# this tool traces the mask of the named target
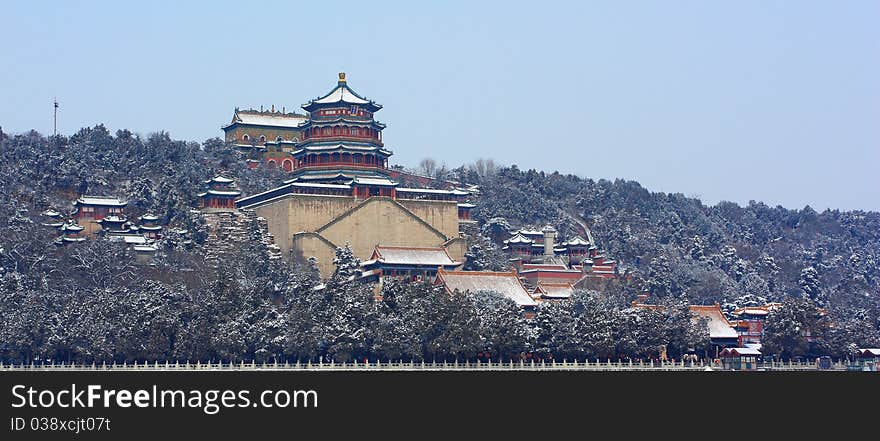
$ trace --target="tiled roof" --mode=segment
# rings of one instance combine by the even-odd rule
[[[745,355],[754,356],[758,356],[762,355],[758,349],[745,347],[747,348],[737,347],[739,348],[726,348],[721,352],[720,356],[740,356]]]
[[[105,206],[122,207],[128,204],[126,202],[122,201],[117,198],[113,197],[97,196],[82,196],[75,201],[74,205],[90,205]]]
[[[411,247],[381,246],[376,246],[371,258],[381,263],[390,264],[425,266],[439,267],[444,266],[456,266],[460,264],[452,259],[444,248],[438,247]]]
[[[487,291],[496,292],[514,301],[517,305],[527,307],[536,306],[537,302],[530,296],[515,272],[445,271],[441,269],[437,276],[437,282],[443,284],[449,292],[474,292]]]
[[[694,319],[702,318],[706,318],[710,338],[714,339],[725,338],[738,338],[739,334],[737,332],[723,314],[718,304],[713,305],[689,305],[689,309],[694,315]],[[662,307],[658,305],[641,304],[634,302],[632,307],[637,307],[653,309]]]
[[[298,114],[270,113],[251,113],[247,111],[240,111],[235,114],[234,123],[249,125],[257,125],[278,127],[295,128],[304,122],[308,120],[307,116]],[[231,124],[223,128],[233,125]]]
[[[504,243],[522,243],[526,244],[526,243],[530,244],[534,241],[530,239],[523,235],[519,233],[518,233],[511,237],[511,238],[504,241]]]
[[[570,283],[553,283],[540,281],[542,282],[538,282],[536,292],[540,293],[542,297],[553,299],[563,299],[570,298],[575,290]]]

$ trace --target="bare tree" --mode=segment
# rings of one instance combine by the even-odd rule
[[[437,163],[434,159],[430,158],[425,158],[420,161],[419,166],[419,170],[425,175],[430,177],[434,177],[437,171]]]
[[[480,158],[471,166],[474,171],[482,178],[488,177],[494,175],[497,169],[496,165],[492,159],[486,159]]]

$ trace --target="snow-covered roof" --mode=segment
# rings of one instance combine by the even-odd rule
[[[590,245],[590,243],[579,236],[575,236],[575,237],[567,241],[563,242],[562,246],[586,246]]]
[[[550,263],[546,264],[538,263],[525,263],[521,266],[523,270],[532,270],[536,269],[551,270],[568,270],[567,266],[563,264],[556,264]]]
[[[715,339],[728,339],[737,338],[740,336],[724,316],[718,304],[713,305],[689,305],[689,309],[692,314],[695,321],[701,318],[706,318],[710,338]],[[632,306],[638,308],[654,309],[663,308],[662,306],[656,305],[633,302]]]
[[[354,184],[363,185],[388,186],[396,186],[398,182],[395,182],[387,178],[373,178],[357,176],[354,179]]]
[[[220,196],[238,196],[242,193],[238,191],[228,190],[227,191],[221,190],[212,190],[212,189],[205,192],[198,194],[198,197],[203,197],[207,195]]]
[[[85,228],[84,227],[77,224],[73,224],[69,223],[68,224],[64,224],[61,228],[62,231],[66,231],[77,232],[81,231]]]
[[[519,233],[518,233],[511,237],[511,238],[504,241],[504,243],[512,243],[516,244],[517,243],[530,244],[534,241],[533,240]]]
[[[413,188],[398,188],[397,192],[417,193],[430,194],[438,194],[458,196],[465,196],[471,194],[468,192],[456,189],[450,190],[435,189]]]
[[[553,283],[540,281],[537,285],[537,290],[535,291],[540,293],[543,298],[560,299],[570,298],[575,290],[570,283]]]
[[[345,84],[340,84],[325,96],[321,98],[312,101],[313,103],[320,104],[327,104],[344,102],[351,104],[367,104],[369,101],[360,97],[356,94]]]
[[[738,338],[739,335],[724,316],[719,305],[690,305],[689,308],[695,315],[708,319],[708,323],[710,338],[716,339],[719,338]]]
[[[292,182],[288,184],[296,187],[313,188],[340,189],[351,189],[350,185],[346,184],[336,184],[314,183]]]
[[[41,213],[41,215],[49,217],[57,217],[61,216],[61,213],[53,209],[47,209]]]
[[[377,146],[373,145],[364,145],[349,143],[341,143],[337,142],[327,143],[318,143],[320,141],[312,143],[311,142],[291,153],[295,155],[305,150],[312,151],[344,150],[373,151],[378,151],[389,154],[392,152],[384,150]]]
[[[510,299],[520,306],[535,306],[538,304],[528,293],[515,272],[489,272],[467,271],[445,271],[441,269],[438,273],[437,280],[445,286],[448,291],[470,292],[489,291],[501,294]]]
[[[126,202],[114,197],[94,196],[82,196],[74,202],[74,205],[91,205],[102,206],[123,207],[128,204]]]
[[[340,73],[337,86],[324,96],[310,101],[302,106],[306,111],[313,111],[317,105],[338,104],[348,104],[363,105],[371,111],[378,111],[382,106],[355,93],[347,84],[344,73]]]
[[[204,182],[207,184],[213,183],[228,184],[232,183],[235,181],[232,179],[228,178],[218,175]]]
[[[154,252],[158,251],[158,246],[154,244],[149,244],[151,245],[134,245],[133,244],[132,249],[137,252]]]
[[[445,249],[441,247],[410,247],[384,246],[378,245],[375,249],[371,258],[375,261],[387,264],[409,265],[437,267],[444,266],[457,266],[461,262],[454,261],[449,255]]]
[[[149,243],[148,239],[142,235],[136,234],[114,234],[107,237],[112,241],[121,241],[129,245],[144,245]]]
[[[284,184],[287,184],[304,180],[315,180],[338,179],[346,179],[353,180],[355,175],[351,173],[346,173],[336,171],[328,173],[309,173],[305,174],[283,181]],[[377,177],[379,175],[374,175]]]
[[[762,355],[758,349],[745,347],[738,347],[736,348],[726,348],[722,351],[720,355],[723,356],[758,356]]]
[[[236,123],[248,125],[254,125],[295,128],[304,122],[308,120],[308,116],[296,114],[273,113],[269,112],[261,113],[246,111],[238,111],[235,115],[233,123],[223,127],[228,127]]]
[[[867,348],[865,349],[861,349],[861,354],[863,357],[866,356],[872,356],[876,357],[880,356],[880,348]]]
[[[476,207],[476,205],[475,204],[467,203],[460,203],[456,205],[460,208],[463,208],[468,209]]]
[[[521,275],[542,274],[579,274],[582,272],[573,269],[569,269],[562,267],[564,268],[543,268],[523,269],[520,273]]]
[[[100,223],[106,222],[109,223],[123,223],[127,221],[127,219],[123,216],[113,215],[109,215],[97,221]]]
[[[522,229],[517,232],[520,234],[530,236],[543,236],[543,232],[542,231],[534,230]]]
[[[153,214],[149,213],[140,217],[140,221],[153,222],[158,221],[159,217]]]

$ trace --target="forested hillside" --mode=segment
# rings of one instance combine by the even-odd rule
[[[564,235],[579,234],[578,223],[587,224],[599,245],[633,271],[644,289],[656,297],[684,294],[694,303],[710,304],[716,302],[781,301],[784,297],[805,294],[821,306],[875,308],[880,287],[880,213],[872,212],[831,210],[818,213],[809,207],[795,210],[752,202],[744,207],[726,201],[709,207],[696,199],[677,194],[651,192],[632,181],[583,179],[575,176],[522,170],[514,166],[481,173],[465,168],[454,170],[459,179],[481,184],[474,214],[489,234],[498,236],[498,230],[551,223]]]
[[[8,360],[122,361],[127,360],[251,360],[372,357],[409,359],[542,356],[656,356],[658,342],[668,342],[671,355],[706,346],[706,337],[690,321],[686,303],[742,305],[784,300],[787,306],[772,325],[769,344],[784,355],[847,354],[851,347],[877,344],[880,240],[880,213],[794,210],[754,203],[744,208],[727,202],[710,207],[678,194],[651,193],[635,182],[594,180],[509,167],[497,168],[482,162],[441,173],[447,178],[479,186],[474,214],[480,225],[471,234],[470,269],[497,269],[508,264],[498,246],[512,228],[551,223],[566,237],[578,232],[581,224],[589,226],[599,245],[632,270],[632,280],[610,286],[605,292],[579,292],[571,302],[541,306],[534,321],[525,321],[510,301],[485,292],[453,298],[426,285],[387,283],[378,302],[369,287],[346,283],[358,266],[349,251],[339,250],[340,273],[322,284],[312,267],[271,259],[260,244],[243,245],[213,264],[208,258],[204,221],[193,209],[203,181],[222,171],[235,178],[245,195],[264,191],[284,179],[280,171],[248,168],[242,155],[216,138],[202,144],[172,140],[165,132],[142,137],[123,130],[111,134],[101,125],[71,135],[46,138],[36,133],[0,136],[0,356]],[[61,247],[52,244],[58,232],[40,224],[40,212],[50,207],[66,213],[79,194],[115,195],[130,201],[126,211],[131,218],[150,211],[158,215],[167,232],[156,258],[143,264],[120,244],[98,239]],[[654,302],[667,305],[657,312],[629,309],[629,301],[646,289]],[[818,341],[806,344],[798,332],[804,325],[824,330]]]

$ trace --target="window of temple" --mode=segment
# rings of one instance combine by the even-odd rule
[[[351,135],[354,136],[358,136],[358,128],[351,128]]]
[[[293,161],[289,159],[285,159],[282,164],[282,166],[283,170],[289,172],[293,170]]]
[[[276,138],[276,142],[280,142],[284,140],[283,137],[279,136]]]
[[[266,141],[266,137],[263,135],[261,135],[259,139],[260,142],[264,142]]]
[[[250,139],[250,138],[248,134],[245,134],[242,136],[242,140],[245,141],[249,141]]]

